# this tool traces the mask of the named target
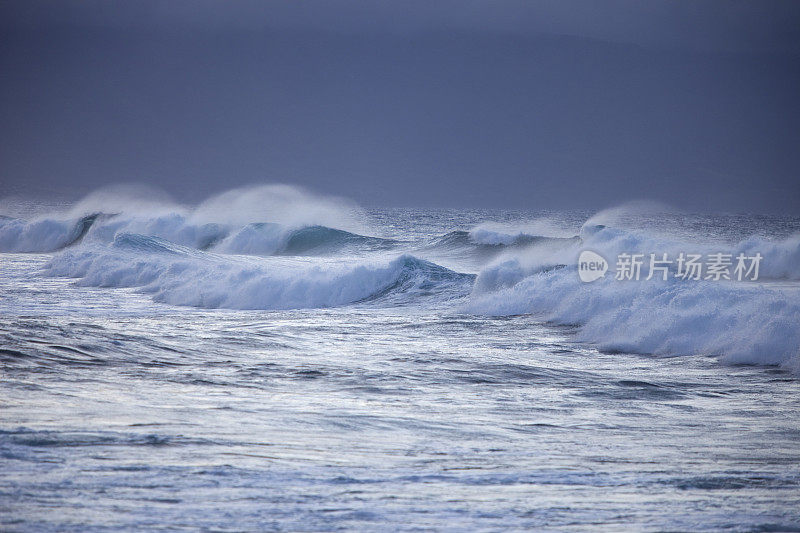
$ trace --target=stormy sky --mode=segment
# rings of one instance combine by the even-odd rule
[[[191,202],[218,191],[253,182],[283,182],[348,197],[368,206],[462,206],[532,208],[595,208],[641,198],[659,200],[690,211],[800,212],[800,1],[532,1],[353,1],[345,0],[241,1],[0,1],[0,194],[77,196],[109,183],[140,182],[158,185],[177,198]]]

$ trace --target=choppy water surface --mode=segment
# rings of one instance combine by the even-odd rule
[[[645,301],[612,299],[601,287],[584,303],[570,266],[542,270],[542,257],[562,257],[560,250],[587,243],[575,241],[588,215],[449,211],[382,210],[366,214],[370,240],[323,230],[292,245],[283,227],[225,226],[209,245],[197,246],[214,228],[188,231],[186,220],[156,223],[97,221],[80,241],[69,245],[75,221],[68,222],[50,250],[30,249],[43,239],[31,220],[6,219],[0,233],[0,331],[0,528],[11,531],[156,529],[255,530],[583,529],[800,531],[800,386],[795,369],[798,344],[797,250],[791,236],[800,226],[797,220],[745,218],[748,229],[723,217],[680,217],[682,241],[738,249],[755,243],[775,258],[760,285],[647,286],[637,290]],[[579,314],[578,307],[626,322],[618,328]],[[637,245],[672,245],[652,229]],[[562,233],[539,236],[544,215]],[[665,293],[681,305],[677,310],[658,303]],[[56,222],[40,222],[50,232],[59,232]],[[738,314],[724,314],[731,301]]]

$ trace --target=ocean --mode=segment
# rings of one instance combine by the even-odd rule
[[[192,207],[120,191],[97,193],[75,204],[6,201],[0,227],[0,525],[3,531],[130,531],[153,530],[260,531],[508,530],[800,531],[800,217],[690,214],[643,202],[597,212],[452,209],[362,209],[345,200],[320,197],[283,185],[229,191]],[[581,282],[579,254],[587,249],[606,260],[607,273],[590,282]],[[707,269],[699,279],[681,279],[678,256],[701,255]],[[622,259],[639,253],[644,262],[635,279],[616,279]],[[715,253],[729,260],[726,277],[707,276]],[[736,259],[759,255],[758,272],[737,272]],[[662,273],[653,268],[649,254],[671,261]]]

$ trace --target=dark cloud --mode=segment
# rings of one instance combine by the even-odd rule
[[[256,180],[293,182],[374,204],[501,205],[520,207],[592,207],[630,198],[651,197],[692,209],[800,211],[800,127],[800,69],[799,2],[527,2],[361,2],[343,1],[247,2],[173,1],[158,2],[7,2],[0,4],[0,192],[80,191],[117,181],[142,181],[160,185],[180,197],[198,198],[213,191]]]
[[[714,50],[766,50],[800,52],[800,3],[793,0],[748,1],[708,0],[700,2],[688,0],[536,0],[406,0],[399,2],[364,0],[296,0],[292,1],[246,0],[187,0],[116,2],[102,0],[64,1],[19,0],[4,3],[0,8],[5,27],[99,27],[164,31],[236,31],[262,29],[312,30],[348,33],[402,33],[425,31],[477,31],[527,35],[541,33],[582,37],[643,45]]]

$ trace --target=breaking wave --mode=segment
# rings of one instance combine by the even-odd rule
[[[96,213],[81,217],[75,220],[42,219],[30,222],[18,219],[6,217],[0,218],[0,252],[49,252],[61,249],[78,243],[83,239],[100,215]]]
[[[732,364],[777,365],[800,374],[800,287],[787,281],[800,279],[800,238],[794,237],[779,241],[751,238],[729,248],[664,240],[642,232],[629,231],[597,224],[588,224],[581,230],[581,241],[570,247],[541,246],[506,256],[480,271],[465,310],[476,314],[498,315],[534,314],[545,321],[579,326],[579,339],[595,344],[603,350],[665,355],[710,355]],[[592,283],[581,283],[577,271],[577,257],[584,248],[595,251],[607,259],[613,269],[613,259],[620,253],[666,253],[689,252],[760,253],[764,256],[759,281],[745,282],[683,281],[670,276],[666,282],[659,279],[644,280],[648,273],[644,264],[641,281],[616,281],[612,274]]]
[[[63,212],[27,220],[0,216],[0,252],[52,252],[81,242],[111,244],[119,234],[137,234],[161,238],[177,244],[203,250],[217,249],[222,252],[264,255],[279,253],[296,255],[322,253],[334,253],[339,250],[354,251],[360,246],[367,250],[390,248],[393,241],[360,235],[366,230],[359,221],[362,217],[357,207],[341,199],[320,197],[298,188],[284,185],[263,185],[231,190],[210,198],[194,207],[187,207],[169,201],[163,194],[146,189],[119,187],[94,192]]]
[[[318,255],[338,253],[352,253],[387,250],[396,246],[397,242],[393,240],[361,235],[340,229],[317,225],[297,228],[288,227],[275,223],[258,222],[239,227],[212,222],[206,223],[194,223],[183,214],[173,213],[149,218],[97,213],[71,220],[43,219],[30,222],[18,219],[0,219],[0,252],[37,252],[46,253],[60,250],[84,241],[88,243],[113,243],[118,235],[135,234],[155,237],[200,250],[211,250],[222,253],[253,255]]]
[[[286,309],[331,307],[390,298],[395,305],[413,301],[425,296],[435,296],[438,301],[467,295],[474,276],[457,273],[410,255],[403,255],[389,262],[338,263],[321,265],[289,260],[264,264],[257,261],[208,253],[181,246],[156,237],[133,234],[117,235],[111,248],[88,247],[67,250],[55,256],[44,269],[49,276],[79,278],[77,283],[82,286],[132,288],[151,294],[156,302],[207,308],[252,309]]]
[[[332,307],[350,304],[377,305],[436,304],[484,316],[530,314],[548,322],[577,325],[579,338],[604,350],[666,355],[709,355],[736,364],[779,365],[800,374],[800,234],[776,240],[758,236],[714,244],[642,227],[623,227],[619,210],[591,217],[581,228],[565,229],[541,220],[519,225],[488,223],[430,238],[431,232],[407,241],[370,236],[352,219],[350,206],[281,186],[227,192],[190,209],[161,200],[158,204],[111,202],[96,194],[64,214],[28,220],[0,216],[0,252],[57,252],[44,269],[47,275],[76,278],[79,285],[98,287],[132,287],[151,295],[156,302],[208,308],[277,309]],[[621,282],[609,275],[592,283],[581,283],[577,273],[577,258],[584,249],[603,255],[612,267],[619,253],[663,254],[695,253],[762,254],[758,281],[746,282],[659,280]],[[640,276],[648,276],[646,261]]]

